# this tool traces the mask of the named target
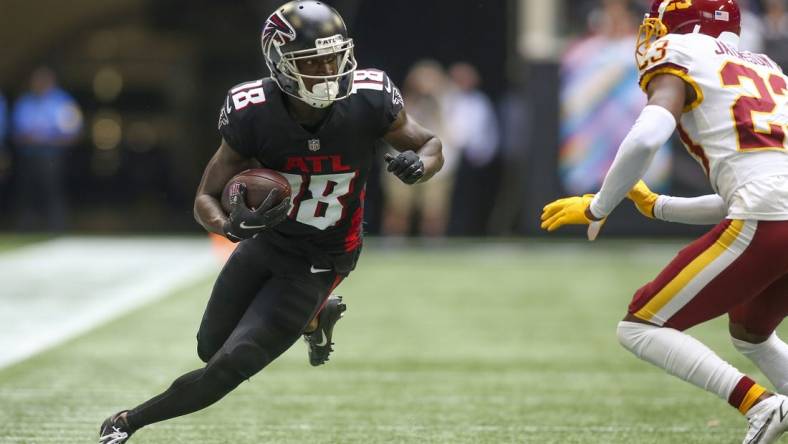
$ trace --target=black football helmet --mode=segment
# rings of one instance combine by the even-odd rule
[[[323,108],[338,100],[348,97],[351,93],[352,77],[357,65],[353,51],[354,45],[352,39],[348,38],[346,24],[336,10],[320,1],[308,0],[296,0],[283,5],[268,17],[262,30],[261,41],[264,58],[273,78],[282,91],[305,102],[314,108]],[[337,59],[337,73],[330,75],[307,75],[299,72],[297,61],[312,58],[322,58],[333,54]],[[309,89],[305,83],[306,78],[318,82]]]

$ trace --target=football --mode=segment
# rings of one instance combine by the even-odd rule
[[[285,199],[289,199],[291,194],[291,188],[286,178],[276,171],[264,168],[246,170],[241,172],[228,181],[224,188],[221,198],[221,203],[224,210],[229,213],[230,209],[230,191],[234,184],[243,183],[246,187],[246,204],[251,210],[259,207],[273,189],[279,189],[280,193],[279,197],[274,204],[278,203]]]

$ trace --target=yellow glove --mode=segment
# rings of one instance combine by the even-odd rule
[[[639,180],[628,193],[627,196],[635,205],[640,213],[649,218],[654,218],[654,208],[659,195],[650,190],[643,180]]]
[[[571,224],[580,225],[589,225],[589,229],[588,234],[589,240],[594,240],[605,219],[598,221],[594,221],[588,218],[585,213],[595,195],[587,194],[582,196],[577,196],[559,199],[547,205],[543,208],[541,228],[551,232],[565,225]]]

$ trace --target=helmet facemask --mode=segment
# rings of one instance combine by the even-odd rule
[[[338,34],[331,37],[316,39],[314,48],[286,52],[282,52],[282,44],[276,39],[270,39],[263,48],[267,64],[279,86],[286,93],[316,108],[323,108],[327,107],[337,100],[343,99],[349,96],[351,92],[352,76],[357,67],[353,51],[354,47],[353,40],[345,38]],[[302,62],[311,59],[324,59],[332,56],[336,57],[336,73],[327,75],[312,75],[301,73],[297,62]],[[315,81],[311,88],[306,85]]]
[[[643,69],[647,63],[647,59],[646,57],[651,46],[658,39],[668,34],[668,29],[659,17],[657,18],[650,18],[648,14],[647,14],[639,28],[636,46],[636,62],[640,70]]]
[[[639,69],[643,69],[647,63],[646,56],[651,45],[660,38],[666,35],[669,31],[663,20],[664,14],[673,0],[662,0],[657,9],[657,16],[652,18],[650,13],[646,14],[642,23],[639,28],[636,49],[636,62]]]

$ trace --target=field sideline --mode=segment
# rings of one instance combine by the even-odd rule
[[[379,242],[368,245],[356,272],[338,289],[350,306],[335,335],[337,351],[326,367],[309,367],[304,343],[298,343],[279,360],[216,405],[204,411],[143,429],[129,443],[146,443],[572,443],[738,443],[743,437],[746,422],[722,400],[689,386],[632,357],[617,344],[614,329],[635,289],[655,274],[682,244],[602,241],[593,244],[577,241],[466,244],[426,249],[384,248]],[[201,365],[196,356],[194,335],[215,274],[205,276],[158,301],[13,366],[0,369],[0,444],[95,443],[98,425],[107,414],[134,405],[161,391],[178,375]],[[691,331],[739,368],[766,382],[731,346],[723,318]],[[0,238],[0,246],[15,244]]]

